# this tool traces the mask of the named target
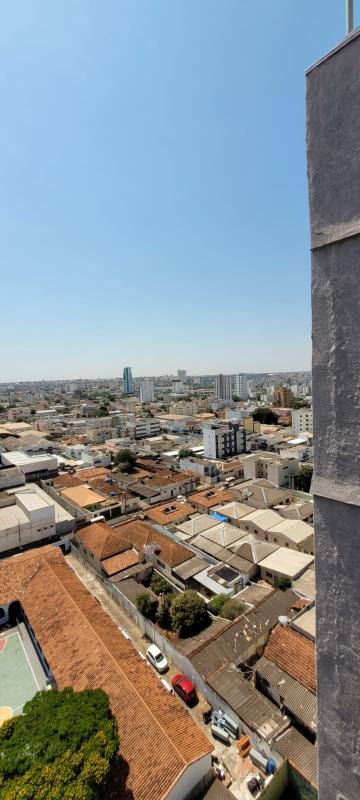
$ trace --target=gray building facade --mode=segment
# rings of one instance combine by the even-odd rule
[[[307,140],[309,197],[311,225],[313,335],[313,395],[315,462],[313,485],[315,512],[315,550],[316,572],[318,717],[319,800],[357,800],[360,796],[360,427],[360,30],[358,29],[307,72]]]

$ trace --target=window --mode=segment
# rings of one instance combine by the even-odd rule
[[[273,576],[271,572],[267,571],[266,572],[266,576],[272,578]]]
[[[278,541],[276,537],[274,537],[274,541],[273,539],[274,543],[278,543],[276,542]]]
[[[265,541],[268,541],[268,535],[266,532],[265,537]]]

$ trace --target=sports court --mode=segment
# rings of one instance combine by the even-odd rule
[[[0,724],[5,720],[21,713],[24,704],[33,697],[36,692],[43,688],[41,680],[35,674],[34,667],[31,663],[31,653],[27,652],[29,648],[28,643],[24,642],[23,635],[19,633],[20,628],[13,628],[0,634]]]

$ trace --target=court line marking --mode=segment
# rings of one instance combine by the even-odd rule
[[[6,634],[1,634],[0,637],[3,641],[4,638],[5,640],[9,639],[13,636],[15,636],[19,635],[17,630],[12,633]]]
[[[39,691],[41,690],[32,666],[25,648],[23,643],[18,632],[16,632],[24,652],[28,663],[32,674],[36,685]]]

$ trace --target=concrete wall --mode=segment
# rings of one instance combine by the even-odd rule
[[[360,486],[360,250],[360,33],[359,29],[309,71],[307,77],[307,134],[309,197],[311,222],[313,334],[313,395],[315,467],[312,490],[314,494],[316,571],[318,712],[319,800],[358,800],[360,792],[360,697],[359,682],[360,660]]]

